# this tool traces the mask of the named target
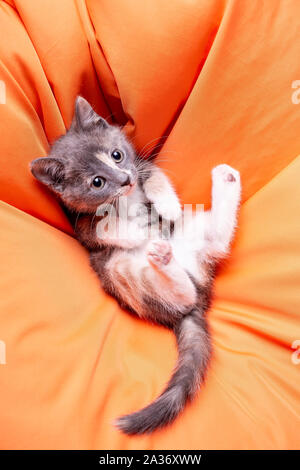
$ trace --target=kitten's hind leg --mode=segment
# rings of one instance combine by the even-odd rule
[[[164,298],[172,304],[190,305],[196,303],[196,289],[194,284],[184,269],[178,264],[173,255],[171,246],[168,241],[162,240],[156,240],[154,241],[150,241],[147,247],[147,257],[150,264],[149,268],[147,271],[147,276],[159,297]]]
[[[107,279],[106,289],[141,316],[153,321],[167,325],[172,326],[195,305],[197,298],[197,290],[192,280],[174,258],[170,245],[166,240],[149,241],[148,246],[134,250],[117,250],[104,265],[105,276],[101,279]]]
[[[205,236],[207,243],[207,254],[217,258],[221,258],[227,255],[230,247],[237,221],[237,214],[240,201],[241,187],[239,172],[225,164],[216,166],[212,171],[212,210],[206,213],[206,219]]]

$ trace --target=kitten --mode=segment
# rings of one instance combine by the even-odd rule
[[[184,220],[178,198],[167,177],[153,161],[141,159],[118,127],[110,125],[94,111],[87,101],[79,96],[76,101],[74,119],[68,132],[54,143],[48,157],[35,159],[31,164],[31,170],[34,176],[54,192],[74,217],[74,229],[79,241],[89,250],[91,265],[96,272],[106,292],[114,296],[120,304],[141,317],[173,329],[177,340],[179,357],[175,370],[165,389],[155,401],[141,410],[118,419],[116,424],[126,434],[139,434],[151,432],[173,421],[188,401],[192,399],[203,383],[211,354],[211,344],[205,314],[209,306],[215,267],[218,261],[228,254],[236,223],[241,188],[239,173],[223,163],[212,170],[212,207],[210,211],[199,213],[184,225],[184,236],[178,236],[178,222]],[[120,237],[116,226],[122,221],[122,204],[128,206],[127,229],[125,236]],[[166,221],[171,223],[167,239],[163,237],[163,228]],[[152,232],[150,239],[145,236],[150,219]],[[138,204],[145,210],[136,210]]]

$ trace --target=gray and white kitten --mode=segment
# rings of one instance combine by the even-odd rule
[[[176,229],[171,230],[167,240],[161,237],[161,227],[164,221],[182,221],[182,212],[178,198],[167,177],[155,163],[138,157],[128,140],[118,127],[110,125],[94,111],[87,101],[79,96],[76,101],[74,119],[68,132],[57,140],[52,147],[48,157],[35,159],[31,164],[31,170],[34,176],[53,191],[71,213],[75,214],[75,232],[80,242],[89,250],[91,263],[106,291],[117,299],[121,305],[141,317],[173,329],[178,343],[178,362],[170,380],[161,394],[155,401],[141,410],[119,418],[115,424],[126,434],[138,434],[147,433],[172,422],[203,384],[212,349],[205,314],[209,306],[214,272],[217,262],[228,254],[236,223],[241,189],[239,172],[224,164],[218,166],[212,170],[212,206],[210,211],[200,212],[184,226],[184,237],[176,236]],[[150,239],[144,238],[145,214],[135,210],[128,218],[128,236],[120,237],[114,227],[107,232],[104,222],[109,222],[108,203],[113,207],[121,200],[127,204],[128,212],[139,203],[149,211],[150,205],[159,218]],[[120,208],[115,213],[118,220]]]

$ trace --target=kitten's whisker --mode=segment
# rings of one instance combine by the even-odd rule
[[[104,118],[106,121],[111,118],[114,118],[114,114],[112,111],[112,113],[108,115],[108,116]]]
[[[97,212],[96,210],[92,218],[90,225],[90,232],[94,231],[93,230],[93,225]]]
[[[163,162],[166,161],[171,162],[170,157],[173,155],[178,153],[176,152],[169,151],[172,152],[170,155],[165,155],[163,150],[162,154],[161,152],[159,152],[157,153],[152,155],[148,160],[151,161],[151,160],[155,160],[155,163]],[[168,158],[165,158],[166,157]]]
[[[168,137],[168,135],[162,135],[164,136],[160,136],[153,139],[144,145],[140,151],[139,152],[140,156],[143,153],[144,149],[145,149],[150,145],[157,140],[163,139]]]
[[[164,167],[163,171],[168,173],[174,176],[176,176],[176,173],[173,171],[169,169],[165,169]]]
[[[161,144],[157,144],[151,148],[141,153],[140,151],[139,156],[139,158],[144,159],[145,159],[149,158],[149,154],[150,156],[152,151],[153,152],[158,149],[163,147],[166,144],[164,143],[159,143]]]
[[[79,218],[79,216],[82,214],[79,212],[78,211],[74,226],[74,232],[76,232],[77,225]]]
[[[150,160],[154,158],[154,156],[158,155],[160,152],[177,153],[175,150],[167,149],[165,150],[161,148],[160,147],[163,147],[164,144],[160,145],[158,145],[152,149],[153,153],[155,150],[156,152],[149,155],[144,154],[144,155],[139,156],[141,159],[146,160]],[[159,150],[158,150],[159,148],[161,149]]]
[[[161,136],[157,137],[147,142],[142,148],[139,153],[142,153],[144,149],[148,147],[150,145],[157,140],[158,140],[164,137],[168,137],[166,136]]]
[[[149,164],[145,165],[141,164],[138,163],[140,162],[136,162],[135,165],[136,169],[150,169]]]

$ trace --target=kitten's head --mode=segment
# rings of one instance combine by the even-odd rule
[[[134,161],[135,153],[131,145],[118,127],[110,125],[94,111],[88,102],[83,97],[77,97],[75,107],[75,114],[70,129],[54,143],[47,157],[35,159],[31,163],[31,171],[34,176],[58,195],[66,206],[79,212],[94,213],[99,205],[110,202],[116,197],[128,194],[135,186],[137,182],[137,172]]]

